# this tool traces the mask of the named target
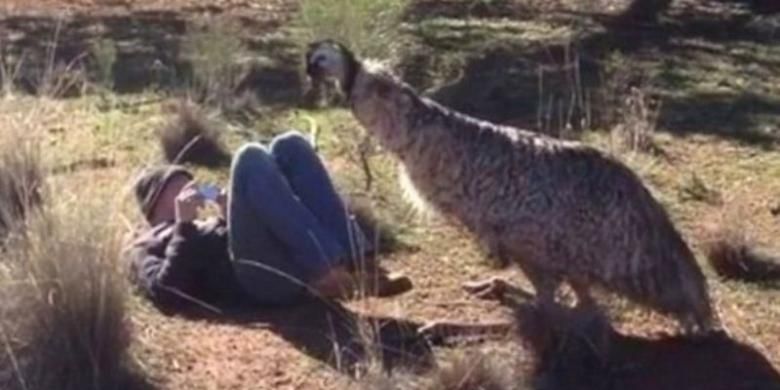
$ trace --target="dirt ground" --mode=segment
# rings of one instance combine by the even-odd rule
[[[133,353],[155,384],[164,389],[343,389],[348,376],[360,370],[362,358],[378,354],[363,345],[383,344],[379,360],[388,367],[415,370],[448,353],[448,348],[431,345],[415,335],[415,328],[429,321],[484,322],[509,319],[511,311],[495,303],[473,299],[462,290],[460,283],[496,275],[524,282],[518,270],[494,270],[486,262],[467,234],[441,221],[415,218],[394,210],[394,222],[404,223],[411,246],[381,259],[388,268],[411,276],[416,286],[411,292],[395,298],[368,298],[339,305],[313,304],[294,309],[225,315],[165,316],[136,296],[131,303],[134,336]],[[699,201],[682,201],[680,194],[694,173],[721,192],[724,202],[743,208],[763,241],[776,240],[780,225],[766,210],[776,206],[780,187],[780,155],[770,138],[778,135],[780,104],[769,98],[780,86],[762,80],[780,81],[778,57],[770,57],[747,70],[752,73],[751,95],[745,98],[728,89],[744,82],[732,76],[743,71],[741,56],[754,50],[774,54],[772,46],[741,39],[714,41],[706,33],[713,25],[702,23],[699,30],[670,37],[628,40],[622,46],[659,44],[632,57],[640,67],[663,51],[676,55],[660,69],[665,84],[660,93],[668,99],[660,121],[677,132],[657,137],[665,158],[639,156],[628,161],[655,188],[696,250],[708,235],[705,222],[721,212],[721,206]],[[297,66],[279,66],[280,62],[295,58],[276,33],[288,22],[296,2],[287,0],[4,0],[0,8],[0,31],[7,33],[16,48],[43,50],[43,41],[53,33],[59,17],[65,18],[61,54],[74,57],[99,35],[129,43],[121,47],[120,58],[128,68],[114,80],[118,88],[133,92],[153,82],[140,72],[159,59],[179,67],[169,53],[178,51],[177,39],[161,39],[152,32],[163,32],[163,37],[181,35],[186,21],[205,15],[227,13],[251,28],[246,39],[277,62],[255,75],[261,101],[283,105],[296,100],[302,92]],[[538,88],[526,80],[505,83],[487,75],[513,71],[507,64],[518,65],[561,53],[528,45],[523,60],[505,46],[467,58],[464,75],[436,91],[435,97],[469,113],[481,113],[498,122],[536,123],[536,110],[520,103],[540,100],[523,94]],[[775,289],[718,282],[710,272],[716,302],[732,335],[763,353],[774,366],[780,369],[780,292]],[[117,114],[129,127],[110,141],[118,146],[105,146],[98,140],[94,151],[81,151],[80,158],[101,157],[108,149],[118,164],[99,171],[74,175],[73,185],[93,186],[123,177],[149,154],[137,150],[156,148],[151,129],[162,121],[159,108],[142,107],[133,112]],[[454,59],[448,56],[481,43],[479,35],[467,43],[454,26],[451,30],[420,32],[430,45],[444,54],[416,56],[419,63],[403,64],[408,70],[417,67],[447,68]],[[670,320],[618,301],[611,306],[620,328],[633,334],[652,335],[673,329]],[[81,109],[78,101],[63,101],[51,115],[50,122],[69,121],[67,145],[95,128],[95,109]],[[335,145],[324,147],[328,166],[344,183],[351,183],[350,162]],[[493,354],[527,353],[513,343],[500,340],[477,345]],[[728,52],[728,60],[692,75],[693,64]],[[712,89],[682,91],[691,80]],[[596,52],[603,41],[583,41],[583,46]],[[272,90],[283,87],[292,91],[289,95],[272,95]],[[396,188],[381,195],[394,199],[399,196]],[[740,130],[756,129],[756,137],[747,137]],[[521,45],[515,35],[505,39]],[[595,143],[610,142],[598,135]],[[555,35],[544,29],[538,35]]]

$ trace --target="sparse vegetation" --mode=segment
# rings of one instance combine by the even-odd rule
[[[0,387],[7,389],[32,390],[57,389],[68,390],[137,389],[128,352],[130,336],[126,315],[126,280],[117,260],[121,227],[116,211],[101,207],[102,200],[57,189],[44,192],[57,195],[43,207],[30,208],[31,201],[40,201],[44,191],[41,156],[25,136],[3,138],[0,150],[3,187],[2,205],[11,207],[10,215],[26,217],[24,234],[15,234],[9,237],[0,256],[0,343]],[[40,130],[34,123],[29,129],[36,132]]]
[[[298,18],[298,22],[303,30],[299,40],[299,45],[303,46],[316,39],[333,39],[347,44],[362,55],[384,59],[392,59],[396,50],[403,45],[402,35],[400,30],[401,16],[409,0],[305,0],[301,4]]]
[[[241,28],[231,20],[217,17],[210,17],[200,20],[198,24],[193,24],[184,41],[183,50],[185,57],[190,61],[192,72],[191,80],[193,97],[198,101],[221,108],[229,104],[241,80],[243,73],[241,62],[247,53],[247,48],[243,41]]]

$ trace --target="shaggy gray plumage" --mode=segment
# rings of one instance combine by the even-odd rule
[[[592,303],[589,291],[592,286],[600,286],[662,312],[674,315],[687,330],[709,330],[713,325],[713,317],[706,281],[691,252],[665,211],[631,170],[618,161],[584,144],[559,140],[515,128],[488,123],[453,111],[417,94],[414,90],[377,64],[358,60],[342,45],[329,41],[313,43],[307,55],[307,70],[312,79],[337,78],[346,89],[354,116],[370,132],[378,138],[383,146],[398,157],[419,194],[442,214],[460,222],[499,258],[517,263],[533,284],[542,303],[554,303],[556,287],[568,281],[582,303]]]

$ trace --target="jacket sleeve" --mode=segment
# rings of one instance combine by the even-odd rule
[[[167,306],[172,305],[178,306],[193,302],[198,294],[197,273],[202,265],[203,256],[200,252],[199,235],[198,229],[193,223],[183,223],[174,225],[172,233],[163,237],[150,237],[140,240],[132,248],[133,276],[139,286],[148,297],[155,303]]]

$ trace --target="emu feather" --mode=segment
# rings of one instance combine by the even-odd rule
[[[713,325],[713,316],[706,281],[691,252],[665,211],[631,170],[622,163],[582,143],[563,141],[511,127],[493,124],[458,113],[418,94],[379,64],[359,60],[345,47],[330,40],[312,44],[307,55],[307,72],[313,80],[336,78],[348,97],[354,117],[399,159],[416,191],[441,214],[460,222],[500,260],[518,264],[534,286],[541,303],[553,304],[557,287],[564,282],[569,283],[583,304],[592,303],[589,291],[594,285],[622,295],[636,302],[676,317],[687,330],[709,330]]]

